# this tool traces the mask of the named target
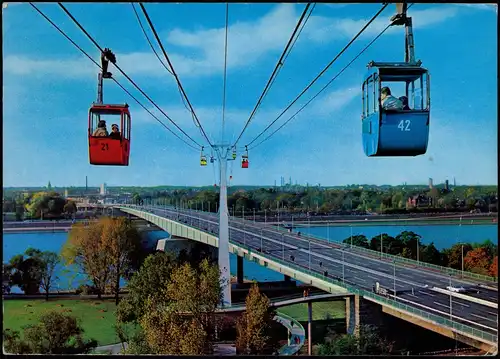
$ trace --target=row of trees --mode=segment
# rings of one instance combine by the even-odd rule
[[[358,235],[344,239],[344,243],[351,244],[380,252],[382,247],[382,252],[407,258],[417,260],[417,247],[418,249],[418,258],[420,261],[461,270],[463,261],[464,270],[479,274],[497,277],[498,246],[489,240],[479,243],[459,243],[455,244],[449,248],[439,251],[435,246],[433,242],[427,245],[421,244],[421,236],[411,231],[403,231],[395,237],[393,237],[385,233],[375,236],[369,240],[363,235]]]
[[[324,189],[313,187],[307,189],[287,190],[268,188],[262,188],[254,190],[229,190],[228,203],[230,208],[234,206],[236,211],[240,214],[243,209],[251,211],[275,210],[279,207],[294,211],[305,211],[310,210],[325,213],[344,211],[367,211],[383,213],[397,213],[427,211],[462,211],[479,210],[483,212],[497,211],[497,186],[479,186],[477,187],[457,187],[452,191],[437,188],[427,189],[407,189],[400,187],[368,189],[359,188],[337,189]],[[189,208],[199,208],[203,205],[205,210],[215,212],[219,197],[218,188],[208,190],[201,190],[189,189],[166,191],[159,191],[140,194],[135,192],[132,199],[137,205],[145,200],[176,205],[182,204]],[[425,201],[420,201],[416,208],[408,205],[408,199],[420,195]]]
[[[37,219],[59,218],[63,217],[70,217],[78,210],[75,202],[67,199],[56,192],[50,191],[48,192],[37,192],[33,193],[19,194],[15,197],[6,199],[3,200],[3,213],[14,212],[16,213],[16,220],[21,220],[26,218]]]

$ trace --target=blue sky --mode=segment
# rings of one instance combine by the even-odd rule
[[[325,91],[300,114],[270,139],[250,152],[250,168],[243,170],[236,161],[229,168],[234,184],[272,184],[282,176],[293,181],[334,185],[361,183],[383,184],[426,183],[429,176],[437,183],[455,177],[458,184],[497,184],[497,7],[492,5],[415,4],[410,10],[414,26],[416,56],[431,73],[432,108],[428,153],[418,157],[390,158],[369,158],[364,156],[361,140],[361,85],[368,61],[402,61],[404,57],[404,29],[399,27],[389,30]],[[92,166],[88,163],[87,112],[96,95],[97,68],[26,3],[10,3],[3,11],[3,186],[41,186],[50,181],[54,186],[84,185],[87,174],[90,186],[105,182],[109,185],[210,185],[219,179],[213,166],[199,167],[199,152],[191,149],[167,131],[112,82],[105,85],[105,103],[130,103],[132,115],[132,152],[129,167]],[[220,142],[225,4],[165,3],[145,5],[202,124],[213,141]],[[229,4],[229,24],[226,141],[233,140],[242,128],[265,85],[305,5],[269,4]],[[270,123],[349,41],[380,8],[379,4],[318,4],[269,94],[239,144],[245,145]],[[173,77],[166,72],[149,48],[129,3],[67,3],[67,7],[103,47],[110,47],[117,56],[117,62],[170,117],[200,143],[203,139],[183,105]],[[387,25],[395,7],[390,5],[317,83],[270,130],[277,128],[339,71]],[[37,6],[97,60],[100,54],[57,5],[41,3]],[[172,125],[115,70],[111,69],[116,78],[174,130]]]

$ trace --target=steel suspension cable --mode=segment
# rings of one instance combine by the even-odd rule
[[[111,79],[126,93],[139,105],[161,124],[164,127],[176,137],[183,142],[192,149],[199,150],[189,143],[174,132],[163,122],[159,119],[144,105],[123,86],[116,79],[112,77]],[[77,44],[58,26],[39,9],[32,3],[28,3],[43,17],[70,42],[91,61],[98,67],[102,70],[102,66],[98,63],[86,52]]]
[[[310,89],[310,88],[336,61],[351,45],[366,29],[380,14],[388,5],[386,2],[382,7],[363,27],[351,40],[336,56],[316,77],[287,107],[280,113],[278,117],[274,120],[250,142],[245,146],[249,146],[253,143],[259,138],[291,108],[299,99],[306,92]]]
[[[302,32],[305,27],[316,5],[316,3],[314,3],[314,4],[303,23],[303,24],[293,42],[290,47],[290,49],[283,60],[283,63],[285,63],[289,56]],[[277,78],[283,67],[284,66],[280,66],[271,84],[270,85],[271,88]]]
[[[140,27],[151,49],[160,63],[165,69],[168,72],[172,75],[173,75],[172,71],[169,69],[161,59],[154,47],[146,32],[138,13],[135,7],[135,3],[131,3],[133,10],[138,21]],[[190,110],[186,103],[178,85],[177,85],[180,96],[184,106],[189,112]],[[194,120],[193,116],[193,121],[197,127],[199,127],[198,126]]]
[[[226,92],[227,70],[227,64],[228,42],[228,8],[229,4],[227,3],[226,2],[226,6],[225,29],[225,34],[224,57],[224,65],[223,84],[223,88],[222,111],[222,126],[221,143],[225,142],[224,141],[225,116],[226,100]]]
[[[200,144],[190,136],[180,127],[149,97],[116,63],[113,64],[121,74],[129,80],[137,90],[153,104],[169,121],[187,137],[198,146],[201,148],[203,146]],[[58,4],[63,10],[80,29],[89,39],[100,51],[102,54],[103,50],[101,47],[76,19],[66,8],[63,4],[59,2]]]
[[[311,4],[312,3],[308,3],[305,8],[295,27],[293,32],[286,45],[284,50],[281,55],[264,89],[259,98],[243,128],[232,147],[236,146],[236,145],[241,138],[255,114],[263,99],[267,93],[268,89],[276,76],[279,68],[283,65],[283,60],[289,49],[296,35]]]
[[[169,69],[161,59],[154,47],[146,32],[138,13],[135,7],[135,3],[131,3],[134,12],[139,24],[142,31],[151,49],[161,64],[165,69],[167,71],[172,75],[173,75],[172,71]]]
[[[257,144],[249,149],[253,149],[260,145],[271,137],[288,123],[294,118],[306,107],[314,100],[328,87],[356,60],[379,38],[392,26],[392,22],[384,28],[372,41],[361,50],[358,54],[327,83],[322,89],[307,102],[297,111],[285,122],[268,136]],[[414,2],[406,8],[408,9],[414,5]]]
[[[157,41],[170,68],[185,99],[203,135],[211,147],[213,147],[212,143],[205,132],[191,104],[176,72],[175,71],[173,66],[167,54],[161,41],[151,20],[144,5],[140,2],[140,6]]]

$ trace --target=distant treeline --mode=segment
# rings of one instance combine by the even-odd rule
[[[240,215],[244,211],[268,211],[307,212],[322,214],[362,212],[391,213],[432,212],[496,212],[498,199],[496,186],[457,187],[452,190],[434,188],[430,189],[416,189],[390,188],[386,190],[357,188],[343,189],[331,189],[309,188],[305,190],[286,190],[267,188],[248,190],[229,191],[228,200],[229,209]],[[207,190],[183,189],[182,190],[138,192],[133,194],[132,201],[137,204],[145,202],[174,205],[186,208],[207,210],[217,212],[219,198],[218,187]]]

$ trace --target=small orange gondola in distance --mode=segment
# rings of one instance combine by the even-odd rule
[[[247,147],[244,155],[242,155],[242,163],[241,167],[244,168],[248,168],[249,164],[248,157],[248,150]]]
[[[93,103],[89,110],[88,125],[89,155],[90,164],[95,165],[120,166],[128,166],[129,162],[131,133],[131,117],[128,104],[103,104],[103,79],[112,79],[112,74],[108,70],[108,62],[116,63],[116,58],[110,49],[106,48],[101,54],[101,66],[102,70],[98,75],[98,86],[97,101]]]

